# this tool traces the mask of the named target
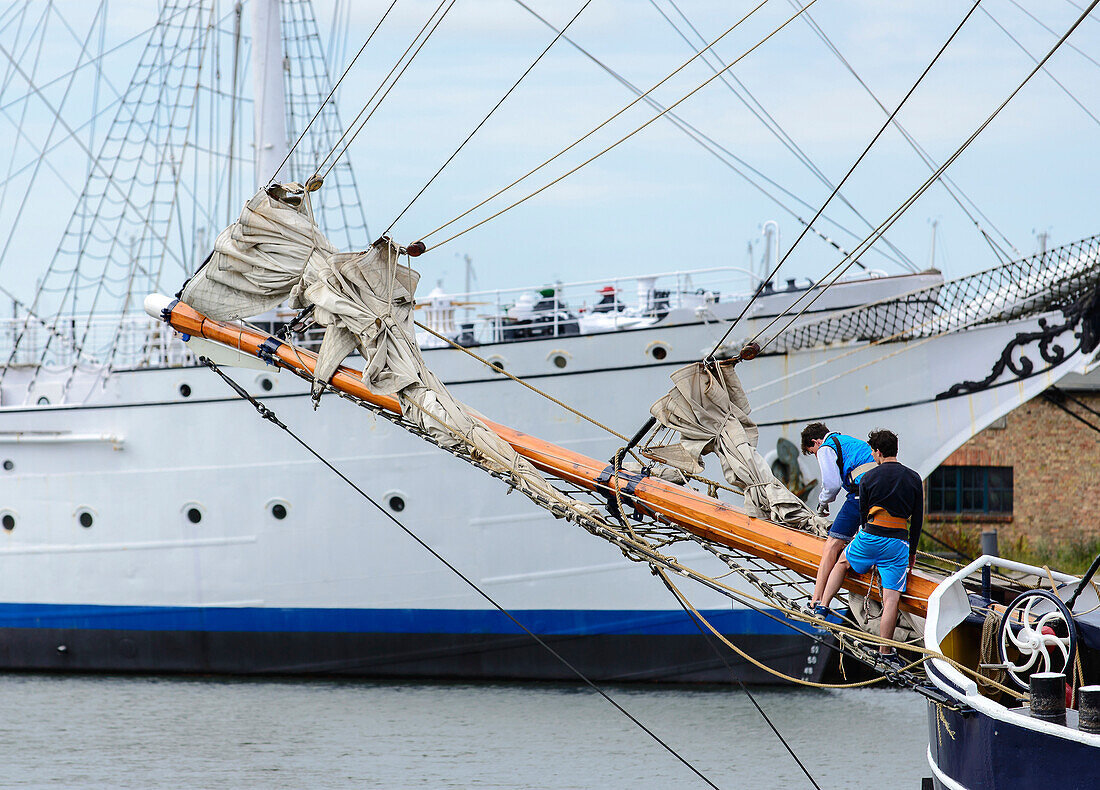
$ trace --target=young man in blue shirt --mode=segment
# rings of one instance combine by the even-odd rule
[[[865,442],[850,436],[830,431],[824,423],[816,422],[805,426],[801,435],[801,447],[803,454],[816,454],[820,469],[821,489],[818,500],[818,514],[828,515],[829,507],[843,488],[847,496],[829,530],[816,579],[814,593],[809,606],[820,616],[828,614],[823,604],[829,599],[823,597],[826,584],[844,546],[854,537],[860,526],[860,505],[858,495],[858,486],[863,474],[876,466],[870,446]]]
[[[889,640],[893,638],[901,595],[906,589],[908,571],[912,569],[923,524],[923,485],[919,473],[897,462],[898,438],[892,431],[877,430],[870,433],[868,441],[878,466],[862,475],[859,486],[860,517],[862,528],[847,547],[831,573],[823,597],[824,602],[829,602],[839,589],[849,566],[858,573],[865,573],[873,567],[877,567],[882,583],[883,608],[879,635]],[[902,664],[893,648],[881,644],[880,657],[897,667]]]

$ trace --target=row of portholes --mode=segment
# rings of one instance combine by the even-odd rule
[[[191,524],[200,524],[205,516],[205,510],[200,503],[193,502],[185,504],[181,510],[184,519]],[[404,493],[397,491],[390,491],[384,495],[383,500],[388,508],[395,513],[401,513],[406,507],[406,498]],[[276,520],[284,520],[289,514],[290,504],[284,500],[273,500],[268,502],[265,509]],[[81,527],[88,529],[94,525],[97,515],[91,508],[81,507],[74,512],[75,520]],[[15,512],[8,510],[0,510],[0,526],[7,532],[13,531],[18,523]]]
[[[257,384],[263,392],[271,392],[274,388],[274,382],[269,376],[262,375],[257,377]],[[193,390],[190,384],[183,382],[178,385],[177,390],[181,398],[188,398],[192,395]],[[37,399],[36,403],[41,406],[50,405],[49,397],[43,396]]]
[[[659,362],[667,358],[669,349],[668,344],[658,341],[653,341],[647,347],[644,353],[652,359]],[[566,370],[573,356],[567,352],[559,350],[553,350],[547,356],[547,360],[556,368],[560,370]],[[487,361],[494,365],[502,371],[508,370],[505,358],[499,355],[491,355]]]
[[[274,388],[274,382],[269,376],[263,375],[259,375],[256,380],[257,385],[264,393],[271,392]],[[178,385],[178,392],[181,397],[188,398],[192,395],[192,387],[185,382]]]
[[[91,528],[95,522],[96,516],[96,512],[89,508],[83,507],[74,512],[74,516],[77,523],[82,527],[86,529]],[[14,511],[8,510],[2,510],[0,513],[0,527],[7,532],[12,532],[17,525],[17,515]]]

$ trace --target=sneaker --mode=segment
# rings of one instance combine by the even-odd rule
[[[828,607],[822,604],[817,604],[813,609],[813,615],[821,620],[827,620],[832,613]],[[822,624],[818,623],[814,623],[813,626],[814,630],[819,633],[828,633],[828,628]]]

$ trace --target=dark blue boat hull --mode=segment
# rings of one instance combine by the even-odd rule
[[[933,774],[933,782],[937,790],[956,790],[961,787],[971,790],[1035,790],[1043,788],[1054,790],[1093,790],[1100,787],[1100,747],[1037,731],[1008,721],[998,720],[974,711],[954,711],[929,702],[929,748],[932,759],[942,776]],[[1076,735],[1076,713],[1070,710],[1067,719],[1067,730]]]

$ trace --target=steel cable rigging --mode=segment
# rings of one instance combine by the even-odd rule
[[[571,169],[539,188],[491,215],[429,247],[425,245],[424,249],[435,249],[481,226],[543,192],[589,164],[640,132],[697,93],[788,26],[803,11],[799,11],[787,19],[735,59],[724,69],[701,83],[664,110]],[[540,169],[588,137],[641,100],[641,96],[599,126],[535,169]],[[441,226],[420,237],[421,242],[455,222],[525,178],[526,175],[476,206]],[[768,0],[763,1],[711,44],[712,46],[762,7]],[[648,91],[647,95],[699,57],[704,49]],[[812,0],[805,8],[812,6],[818,0]]]
[[[1093,0],[1086,9],[1020,83],[936,171],[866,238],[849,258],[857,257],[879,238],[882,233],[896,222],[936,180],[972,143],[1047,62],[1098,4],[1100,0]],[[773,342],[824,294],[853,264],[853,260],[845,259],[838,263],[823,278],[833,277],[798,313],[793,315],[777,333],[759,346],[761,351]],[[750,342],[755,342],[784,316],[780,315],[755,334]],[[792,306],[799,304],[810,292],[805,292]]]
[[[392,228],[427,189],[504,102],[557,42],[563,37],[565,32],[589,5],[592,0],[586,0],[583,4],[564,27],[555,36],[551,41],[483,118],[421,188],[408,203],[388,225],[383,235],[388,235]]]
[[[895,108],[829,195],[821,205],[810,224],[817,219],[890,125],[893,119],[906,103],[982,1],[977,0],[922,72]],[[706,357],[711,358],[746,314],[750,308],[792,253],[805,235],[804,229],[780,259],[772,270],[761,282],[754,293],[720,339]],[[844,260],[851,261],[841,274],[858,261],[859,256],[852,252]],[[875,240],[881,237],[883,233],[879,233]],[[772,321],[765,330],[776,322]],[[856,249],[866,243],[866,239]],[[809,4],[802,9],[809,9]],[[823,288],[819,293],[825,293]],[[758,332],[757,337],[762,333]]]

